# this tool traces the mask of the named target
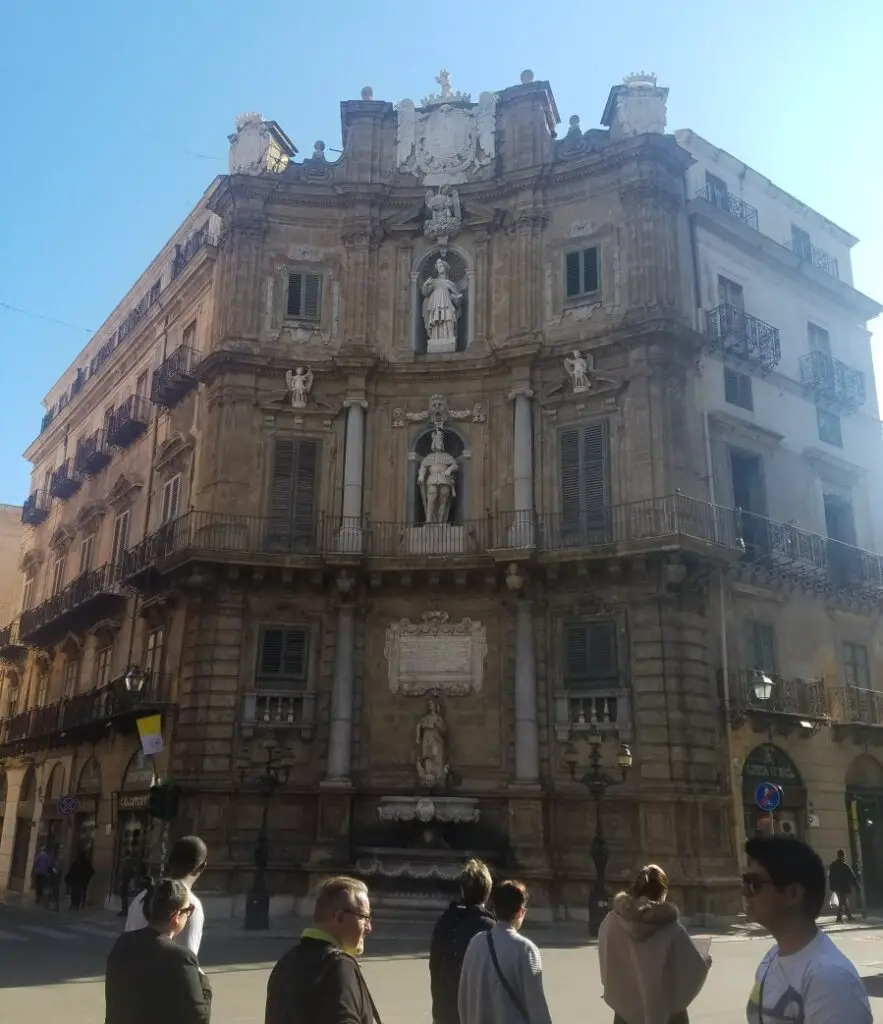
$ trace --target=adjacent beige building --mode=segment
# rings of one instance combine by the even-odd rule
[[[21,584],[19,565],[23,535],[23,529],[21,521],[21,507],[7,504],[0,504],[0,622],[7,623],[12,620],[18,608]]]
[[[0,885],[23,889],[40,843],[91,844],[98,873],[94,899],[115,891],[121,858],[130,851],[157,860],[158,840],[145,809],[154,775],[176,780],[185,790],[178,830],[200,832],[211,848],[205,888],[241,904],[262,819],[261,766],[284,764],[283,781],[268,804],[270,889],[290,901],[330,871],[359,872],[381,906],[439,903],[467,851],[528,879],[539,914],[585,916],[596,820],[588,788],[573,780],[589,771],[592,742],[613,782],[599,809],[614,880],[650,858],[665,863],[686,914],[725,914],[737,906],[742,764],[724,629],[733,592],[768,593],[780,577],[758,574],[743,511],[717,497],[710,465],[702,365],[710,343],[695,276],[695,226],[686,176],[695,159],[665,128],[667,90],[645,75],[611,89],[599,128],[584,131],[575,115],[563,134],[550,86],[525,71],[520,83],[470,99],[440,74],[438,94],[394,106],[371,95],[341,103],[343,154],[332,163],[320,142],[305,160],[278,124],[245,114],[231,139],[230,164],[47,398],[43,429],[26,454],[34,466],[22,565],[23,611],[0,636],[7,714],[0,731],[6,797],[0,849]],[[825,593],[868,623],[878,596],[871,579],[836,578]],[[140,755],[135,720],[151,711],[163,715],[164,750],[151,760]],[[875,723],[852,723],[841,706],[842,750],[857,753]],[[615,765],[622,742],[631,745],[635,763],[621,784]],[[845,803],[832,818],[832,835],[847,836]]]

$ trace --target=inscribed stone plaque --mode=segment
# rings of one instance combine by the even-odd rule
[[[458,624],[449,623],[447,613],[438,611],[423,614],[423,624],[415,624],[406,618],[387,629],[384,652],[389,668],[390,691],[418,696],[436,691],[447,695],[458,696],[482,689],[484,660],[487,649],[486,631],[482,624],[467,618]]]

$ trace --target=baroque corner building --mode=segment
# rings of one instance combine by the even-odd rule
[[[472,100],[439,74],[439,94],[394,105],[363,96],[341,104],[343,154],[332,163],[320,142],[305,160],[278,124],[245,114],[230,139],[230,173],[219,178],[49,397],[42,432],[28,452],[36,471],[27,504],[22,615],[0,635],[9,703],[0,738],[6,783],[0,883],[21,887],[40,840],[92,841],[101,885],[112,894],[124,855],[158,850],[143,801],[155,771],[184,787],[178,831],[199,832],[210,846],[205,891],[237,899],[247,890],[265,806],[271,892],[299,900],[321,876],[346,870],[366,878],[378,907],[435,906],[470,853],[529,881],[534,906],[550,916],[585,916],[593,873],[588,853],[595,821],[588,790],[572,780],[565,754],[586,758],[593,738],[610,766],[622,740],[634,748],[633,771],[601,804],[613,880],[651,858],[665,864],[686,914],[727,914],[738,900],[737,823],[727,717],[721,715],[719,596],[746,554],[739,513],[712,501],[700,357],[709,340],[699,327],[686,174],[695,158],[664,129],[667,91],[643,75],[612,89],[598,129],[583,131],[576,116],[563,136],[550,86],[525,73],[520,84]],[[139,755],[134,720],[149,711],[163,715],[164,750],[152,762]],[[268,756],[286,763],[285,781],[265,805],[258,780]],[[77,796],[80,818],[59,820],[58,796]]]

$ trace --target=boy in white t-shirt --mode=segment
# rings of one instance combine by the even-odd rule
[[[827,935],[818,931],[816,921],[824,904],[826,892],[826,873],[820,857],[805,843],[790,836],[755,837],[746,843],[748,870],[743,876],[743,895],[749,917],[769,930],[777,943],[761,961],[747,1008],[748,1024],[872,1024],[872,1015],[866,990],[854,966]]]
[[[176,937],[176,942],[185,946],[198,957],[203,932],[205,917],[201,902],[192,891],[193,887],[205,868],[207,860],[207,845],[197,836],[188,836],[177,841],[172,847],[166,872],[168,877],[182,881],[190,891],[190,904],[193,908],[184,928]],[[148,922],[144,912],[144,902],[149,893],[149,889],[139,894],[133,901],[129,909],[125,929],[126,933],[147,927]]]

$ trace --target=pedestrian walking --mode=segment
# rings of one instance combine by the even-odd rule
[[[552,1024],[542,984],[542,965],[539,951],[533,942],[519,934],[527,910],[529,894],[526,886],[518,881],[501,881],[494,890],[493,902],[497,920],[492,929],[476,934],[469,943],[463,963],[459,985],[458,1006],[461,1024]]]
[[[121,865],[119,883],[119,892],[121,904],[121,909],[118,916],[124,917],[128,916],[133,884],[137,874],[138,858],[133,850],[125,856]]]
[[[600,925],[598,950],[604,1001],[614,1010],[614,1024],[689,1024],[688,1008],[700,991],[706,979],[711,961],[700,953],[680,921],[678,908],[668,900],[668,879],[662,868],[651,864],[641,869],[628,891],[621,892],[614,899],[613,908]]]
[[[85,905],[88,887],[94,874],[94,869],[87,849],[79,849],[66,874],[65,881],[70,898],[70,909],[77,910]]]
[[[173,941],[179,935],[194,912],[192,893],[182,880],[161,879],[154,886],[148,909],[148,925],[143,929],[123,933],[117,940],[107,960],[105,984],[106,1024],[209,1024],[212,994],[208,979],[200,969],[196,955],[189,949]]]
[[[319,890],[314,909],[312,926],[304,929],[300,941],[281,958],[271,972],[267,988],[265,1024],[382,1024],[356,957],[363,953],[365,937],[371,932],[371,912],[368,890],[363,882],[347,877],[336,877],[325,882]]]
[[[205,917],[202,903],[192,891],[207,864],[207,847],[203,840],[195,835],[181,838],[174,844],[169,856],[167,873],[169,878],[183,882],[190,893],[192,910],[189,914],[185,926],[176,937],[178,942],[188,948],[198,957],[204,927]],[[145,887],[132,902],[128,914],[125,928],[127,932],[146,928],[148,923],[146,907],[152,896],[154,886],[147,880]]]
[[[32,871],[35,894],[35,903],[40,904],[49,886],[51,874],[54,866],[54,857],[51,848],[47,846],[36,855]]]
[[[818,930],[816,921],[824,905],[826,890],[825,869],[820,857],[806,844],[791,836],[764,836],[750,839],[746,844],[747,870],[743,877],[743,893],[748,916],[771,932],[776,943],[760,962],[747,1008],[748,1024],[779,1024],[784,1021],[799,1024],[871,1024],[872,1017],[867,993],[855,967],[827,935]]]
[[[489,931],[495,923],[494,915],[485,907],[492,890],[491,874],[485,863],[477,859],[471,859],[464,867],[460,876],[461,900],[452,902],[437,921],[432,934],[429,961],[433,1024],[461,1024],[458,1006],[459,983],[464,958],[471,939],[480,932]]]
[[[835,859],[828,868],[828,876],[830,888],[837,901],[836,922],[841,923],[845,912],[848,921],[854,921],[849,901],[852,891],[858,889],[858,884],[856,876],[851,866],[846,862],[844,849],[839,849]]]

